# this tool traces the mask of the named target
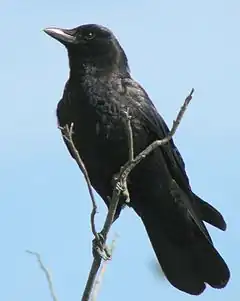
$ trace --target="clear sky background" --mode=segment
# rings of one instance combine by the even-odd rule
[[[1,43],[0,58],[1,112],[0,129],[0,235],[1,239],[0,256],[0,300],[5,301],[51,301],[45,279],[34,258],[25,253],[26,249],[40,252],[45,263],[51,270],[55,287],[59,300],[80,300],[92,259],[91,250],[91,235],[89,220],[91,205],[83,177],[64,146],[57,128],[55,109],[68,76],[68,65],[66,51],[62,46],[41,31],[46,26],[72,27],[85,23],[99,23],[111,28],[118,37],[128,56],[133,76],[143,85],[167,122],[171,124],[185,97],[193,86],[196,90],[193,100],[175,137],[176,142],[184,158],[194,191],[217,207],[223,214],[228,224],[228,229],[225,233],[209,227],[216,246],[229,265],[232,276],[228,286],[222,290],[207,289],[197,300],[238,300],[240,296],[239,285],[240,270],[239,253],[239,212],[240,208],[239,185],[240,122],[239,109],[240,42],[239,38],[240,18],[240,2],[236,0],[214,0],[122,1],[98,0],[86,1],[31,1],[1,0],[0,12]],[[126,209],[112,231],[119,234],[113,260],[108,266],[98,300],[188,300],[194,298],[174,289],[167,281],[156,275],[155,257],[141,222],[131,209]],[[98,226],[101,227],[106,210],[99,198]]]

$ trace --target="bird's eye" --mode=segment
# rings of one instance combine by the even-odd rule
[[[87,40],[92,40],[95,36],[96,35],[92,32],[89,32],[85,34],[84,38]]]

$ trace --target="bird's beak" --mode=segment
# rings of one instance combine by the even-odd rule
[[[46,33],[50,36],[58,41],[63,44],[75,44],[76,42],[76,38],[73,34],[73,31],[68,29],[64,29],[52,27],[48,27],[50,28],[45,28],[44,31]]]

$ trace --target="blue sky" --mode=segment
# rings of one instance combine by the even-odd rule
[[[72,27],[85,23],[99,23],[111,28],[118,37],[128,56],[133,76],[143,85],[167,122],[171,123],[184,99],[193,86],[196,90],[193,100],[175,137],[176,142],[184,158],[194,191],[217,207],[224,215],[228,224],[228,230],[224,233],[209,227],[216,246],[229,265],[232,277],[227,287],[220,291],[209,288],[198,300],[237,300],[240,296],[239,287],[240,266],[239,259],[239,174],[240,162],[238,157],[240,151],[239,94],[240,44],[239,39],[240,17],[240,3],[236,0],[192,1],[188,0],[146,1],[135,0],[123,2],[105,1],[58,1],[8,1],[2,0],[0,15],[1,36],[0,75],[1,88],[0,175],[1,186],[0,219],[0,235],[1,239],[0,260],[1,300],[32,301],[51,300],[45,279],[34,258],[25,253],[26,248],[39,252],[52,273],[56,292],[60,300],[80,300],[91,262],[91,235],[89,221],[91,205],[84,180],[73,160],[69,156],[56,126],[55,109],[68,75],[67,55],[63,47],[42,32],[43,28],[49,26]],[[113,260],[108,266],[98,300],[189,300],[193,298],[172,288],[165,279],[157,276],[154,267],[155,257],[142,224],[131,209],[126,209],[111,233],[117,232],[119,236]],[[100,227],[107,210],[99,198],[99,212],[97,219]]]

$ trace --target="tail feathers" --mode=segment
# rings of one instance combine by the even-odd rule
[[[201,199],[201,198],[194,194],[194,196],[197,201],[200,205],[200,210],[202,217],[203,220],[212,225],[224,231],[226,230],[226,223],[223,217],[219,211],[208,203]]]
[[[163,234],[159,232],[157,239],[150,234],[149,236],[155,252],[162,269],[166,277],[171,284],[178,289],[189,294],[194,295],[199,295],[205,290],[206,286],[200,275],[198,273],[194,265],[194,260],[192,252],[187,248],[181,248],[171,243]]]
[[[204,291],[206,287],[205,283],[207,283],[214,288],[223,288],[228,282],[230,275],[227,265],[209,241],[202,235],[199,241],[199,236],[187,244],[181,244],[175,242],[166,235],[168,234],[161,230],[159,219],[157,222],[154,217],[146,216],[142,216],[143,221],[149,236],[151,242],[159,262],[166,277],[171,284],[178,289],[192,295],[199,295]]]
[[[213,246],[203,238],[203,241],[195,243],[193,247],[196,255],[196,261],[200,272],[205,282],[209,284],[211,287],[219,289],[225,287],[229,280],[230,276],[230,272],[224,260]]]

